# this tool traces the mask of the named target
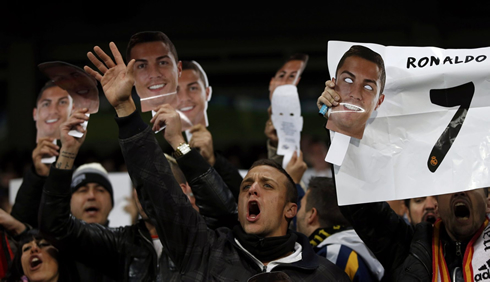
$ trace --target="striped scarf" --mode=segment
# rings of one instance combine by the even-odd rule
[[[466,248],[463,260],[462,272],[465,282],[474,281],[490,281],[490,227],[488,218],[487,217],[482,225],[469,242]],[[434,224],[434,229],[432,241],[432,266],[433,270],[432,279],[433,282],[450,282],[451,278],[444,256],[442,243],[440,239],[440,230],[445,227],[440,219]]]

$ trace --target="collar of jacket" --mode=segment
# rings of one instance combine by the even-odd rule
[[[297,241],[302,247],[302,259],[299,261],[290,264],[286,264],[275,267],[274,269],[292,268],[296,268],[304,270],[313,270],[318,268],[319,264],[318,257],[309,243],[308,238],[303,234],[295,231],[291,231],[298,236]],[[241,253],[253,262],[254,266],[256,264],[252,257],[247,254],[236,244],[234,236],[232,230],[229,230],[227,236],[227,240]]]

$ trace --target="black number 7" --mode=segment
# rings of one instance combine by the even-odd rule
[[[434,89],[430,90],[430,98],[432,103],[444,107],[453,107],[459,105],[461,105],[435,144],[430,154],[428,161],[428,167],[431,172],[435,172],[443,160],[456,138],[461,128],[469,109],[475,88],[473,82],[470,82],[465,84],[450,88],[442,89]]]

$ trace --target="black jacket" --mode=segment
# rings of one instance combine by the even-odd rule
[[[172,175],[169,165],[162,152],[151,130],[141,119],[135,111],[131,116],[117,119],[120,129],[120,143],[128,168],[129,173],[136,187],[140,201],[145,212],[150,218],[154,219],[156,228],[164,248],[175,263],[177,270],[182,274],[182,281],[245,281],[252,276],[263,271],[251,256],[236,245],[232,231],[228,228],[224,227],[213,230],[207,228],[205,222],[191,206]],[[303,252],[301,261],[277,266],[274,270],[286,272],[295,281],[350,281],[345,273],[332,263],[314,253],[305,235],[299,235],[298,243],[302,244]]]
[[[51,236],[54,242],[65,252],[76,254],[73,258],[88,267],[92,268],[117,281],[180,281],[180,274],[164,250],[157,264],[157,256],[149,233],[143,221],[134,225],[117,228],[109,228],[96,224],[88,224],[74,218],[70,214],[70,184],[73,170],[58,170],[53,165],[44,189],[40,212],[40,230]],[[222,224],[236,222],[236,204],[232,195],[216,173],[202,158],[199,153],[193,150],[178,161],[193,190],[196,199],[196,203],[200,208],[201,214],[216,218],[207,220],[216,227]],[[81,281],[95,281],[90,279],[84,279]],[[180,195],[188,199],[181,191]],[[195,157],[199,157],[196,162]]]
[[[414,228],[394,212],[386,202],[343,206],[340,207],[343,214],[352,224],[357,233],[381,263],[385,269],[385,276],[387,281],[431,281],[432,277],[432,241],[433,229],[432,224],[425,222],[420,223]],[[457,267],[461,268],[464,253],[467,242],[455,242],[450,239],[444,228],[441,228],[440,237],[443,247],[445,260],[452,278],[454,271]],[[461,249],[456,248],[459,244]]]

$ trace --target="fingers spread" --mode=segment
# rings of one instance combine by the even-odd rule
[[[93,63],[102,74],[104,74],[106,73],[108,69],[107,68],[92,52],[88,52],[87,55],[88,59]],[[95,46],[94,49],[99,47]]]
[[[110,46],[111,51],[114,57],[116,64],[125,64],[120,52],[119,51],[115,43],[114,42],[110,42],[109,46]],[[113,61],[111,60],[110,60],[111,62]]]
[[[96,80],[101,81],[102,77],[99,73],[95,71],[91,68],[87,66],[84,66],[84,68],[85,72],[94,77]]]
[[[106,67],[107,65],[107,68],[111,68],[115,67],[115,63],[114,62],[110,57],[110,56],[105,53],[100,47],[96,46],[94,48],[95,53],[99,56],[105,64]],[[103,73],[105,73],[104,71]]]

